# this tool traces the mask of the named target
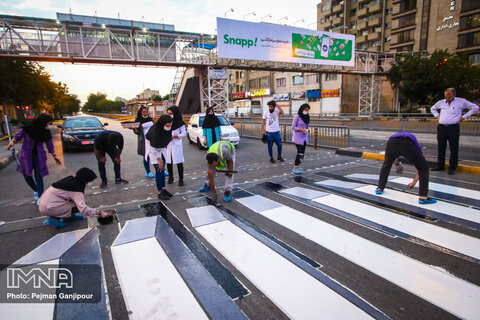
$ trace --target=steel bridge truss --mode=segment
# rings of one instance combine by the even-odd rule
[[[359,114],[367,114],[379,111],[379,85],[378,76],[385,73],[382,67],[392,60],[393,54],[363,51],[355,51],[355,63],[353,67],[279,62],[218,58],[215,35],[162,30],[154,30],[94,24],[88,25],[76,22],[14,16],[0,15],[0,59],[12,59],[16,60],[111,64],[165,66],[184,68],[200,68],[207,71],[209,67],[222,68],[292,72],[359,74],[361,79],[359,89]],[[225,92],[218,93],[216,88],[225,87],[218,80],[213,83],[204,83],[204,91],[209,90],[210,96],[203,99],[223,110]],[[175,97],[177,88],[172,88],[173,98]],[[179,81],[183,75],[177,74]]]

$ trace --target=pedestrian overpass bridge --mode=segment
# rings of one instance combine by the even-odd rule
[[[380,95],[378,76],[383,75],[394,57],[392,54],[355,50],[355,65],[351,67],[236,59],[219,58],[217,54],[216,35],[160,29],[152,29],[127,26],[97,24],[93,23],[89,24],[76,21],[5,15],[0,15],[0,59],[31,61],[117,65],[172,67],[179,68],[172,88],[172,103],[180,104],[183,90],[192,86],[186,82],[193,77],[198,77],[198,84],[193,85],[200,93],[200,103],[202,107],[208,105],[218,109],[225,110],[228,100],[228,79],[213,79],[208,76],[208,69],[220,69],[224,68],[287,72],[308,72],[354,74],[360,75],[360,86],[359,113],[369,113],[378,111]]]

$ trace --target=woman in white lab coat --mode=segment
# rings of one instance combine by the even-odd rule
[[[177,106],[173,106],[167,109],[167,113],[173,118],[172,131],[172,138],[171,142],[167,145],[167,159],[166,159],[169,176],[167,184],[170,184],[174,182],[173,171],[173,164],[176,164],[177,166],[179,177],[179,186],[184,186],[184,181],[183,177],[184,169],[183,164],[184,160],[182,140],[187,135],[186,131],[186,127],[179,109]]]

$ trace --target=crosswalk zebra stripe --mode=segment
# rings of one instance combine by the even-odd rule
[[[466,255],[474,258],[480,260],[480,239],[476,238],[453,231],[433,225],[429,223],[383,209],[344,197],[335,195],[329,195],[312,200],[316,202],[348,213],[396,230],[443,247]]]
[[[330,318],[345,319],[372,319],[369,315],[306,273],[229,221],[223,221],[201,226],[195,229],[228,260],[288,316],[293,319],[317,319],[323,315],[328,314]]]
[[[435,191],[446,193],[459,196],[478,200],[480,197],[480,191],[459,187],[442,184],[431,182],[429,182],[429,189]],[[412,180],[405,177],[400,177],[389,180],[391,182],[403,184],[408,184]]]
[[[480,288],[468,282],[438,270],[434,268],[370,241],[296,210],[286,206],[273,209],[257,212],[263,216],[287,228],[366,269],[445,310],[456,316],[467,319],[476,319],[480,313]],[[247,198],[236,199],[245,206],[250,208],[251,199]]]
[[[2,319],[31,320],[33,315],[35,319],[54,319],[55,302],[45,302],[39,303],[0,303],[0,312]],[[52,267],[58,267],[59,263],[59,259],[52,259],[54,260],[45,261],[34,265],[48,265]],[[7,279],[6,281],[7,273],[5,268],[4,270],[0,272],[0,283],[7,284]],[[55,288],[50,289],[46,287],[42,289],[42,293],[48,295],[57,293]]]
[[[111,247],[112,254],[127,308],[131,314],[131,319],[165,319],[173,317],[180,319],[209,319],[205,313],[157,241],[156,238],[152,237]]]
[[[450,216],[459,218],[477,223],[480,223],[480,210],[479,210],[441,201],[434,204],[424,205],[418,203],[418,196],[390,189],[386,189],[384,194],[377,196],[379,197],[404,203],[416,207],[430,210]],[[367,185],[353,190],[369,194],[374,194],[376,186],[371,185]]]

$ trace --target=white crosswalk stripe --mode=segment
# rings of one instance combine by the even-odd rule
[[[260,290],[284,312],[292,319],[317,319],[322,315],[328,314],[332,319],[370,319],[370,316],[305,272],[233,224],[228,220],[197,227],[196,230]]]
[[[456,316],[467,319],[476,319],[480,313],[480,288],[477,286],[394,251],[358,236],[289,207],[283,206],[256,212],[265,217],[328,249],[362,267],[449,312]],[[249,208],[252,201],[259,202],[260,196],[237,199],[245,206]]]

